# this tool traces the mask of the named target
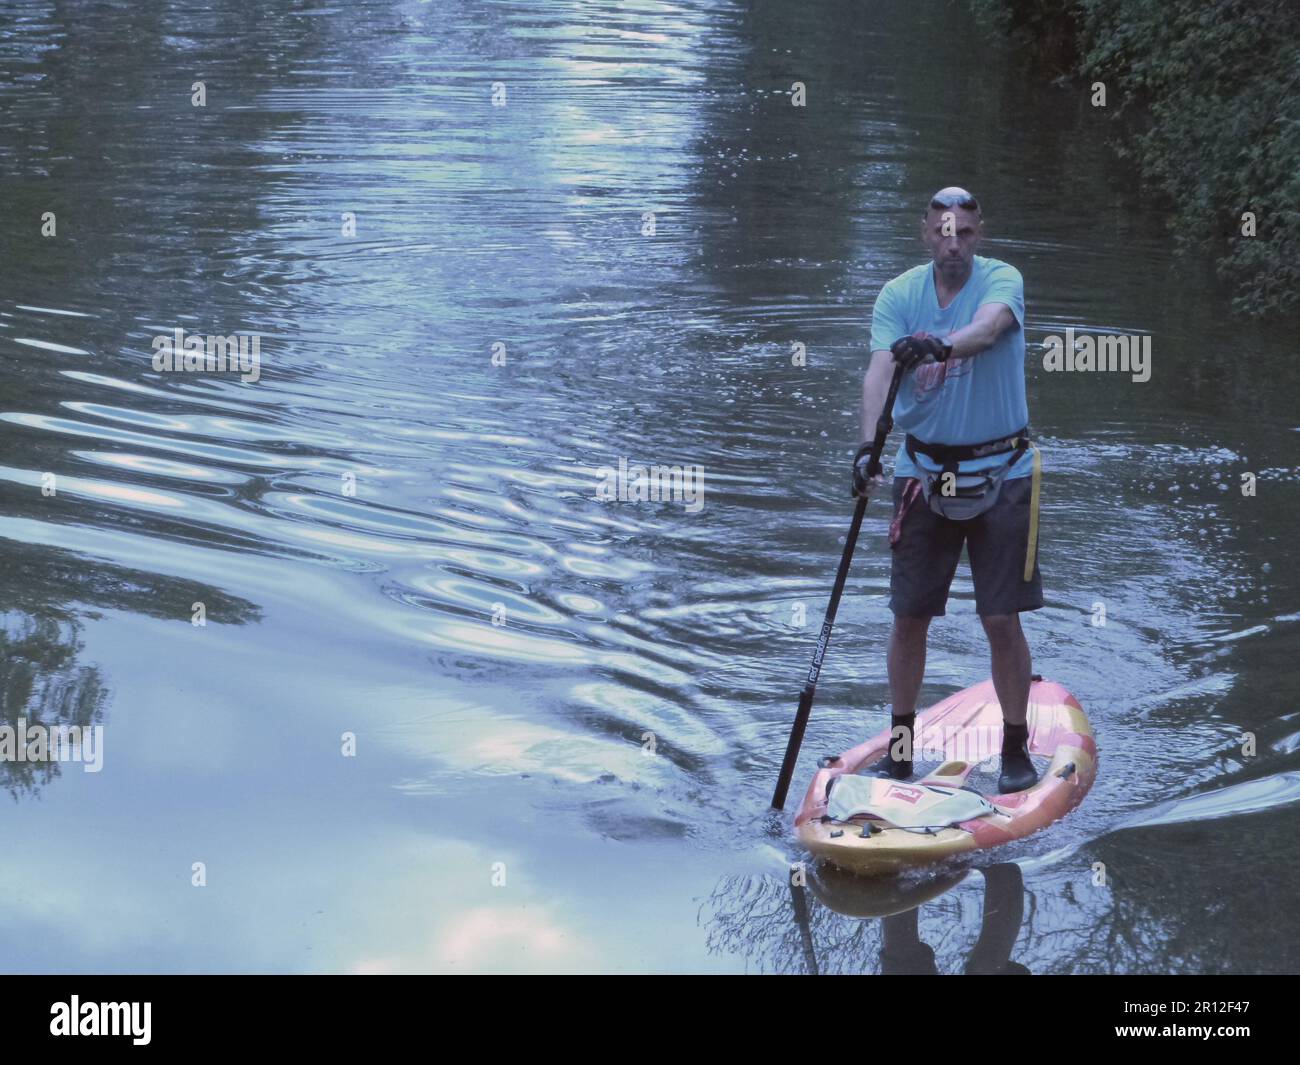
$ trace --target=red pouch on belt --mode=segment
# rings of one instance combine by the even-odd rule
[[[908,478],[904,484],[897,513],[891,522],[889,528],[889,538],[891,549],[901,540],[902,525],[908,512],[921,493],[921,485],[918,478]]]

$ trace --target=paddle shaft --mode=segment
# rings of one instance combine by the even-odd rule
[[[784,759],[771,804],[773,809],[783,809],[796,761],[801,747],[824,657],[826,653],[839,604],[846,582],[869,496],[865,493],[858,498],[823,624],[814,652],[791,731]],[[868,469],[874,469],[879,462],[888,435],[892,427],[892,410],[904,371],[900,364],[895,369],[882,411],[877,421]]]

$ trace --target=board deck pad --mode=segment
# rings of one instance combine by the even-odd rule
[[[997,796],[1000,791],[998,784],[1001,770],[1001,762],[999,754],[990,761],[976,765],[966,780],[965,787],[987,797]],[[913,774],[905,783],[916,783],[926,778],[939,769],[944,761],[934,758],[913,761]],[[1049,759],[1031,753],[1031,761],[1040,779],[1050,763]],[[889,778],[885,771],[867,767],[862,770],[860,775]]]

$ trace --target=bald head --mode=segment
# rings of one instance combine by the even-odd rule
[[[958,186],[948,186],[938,191],[932,196],[927,209],[927,214],[931,211],[942,212],[957,209],[971,210],[977,219],[982,221],[982,212],[978,202],[968,190]]]

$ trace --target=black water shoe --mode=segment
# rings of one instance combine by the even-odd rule
[[[1005,794],[1027,790],[1037,782],[1038,774],[1031,762],[1027,751],[1028,729],[1027,724],[1014,725],[1005,723],[1001,759],[1001,771],[999,779],[999,794]]]
[[[912,753],[913,732],[915,724],[915,713],[903,717],[891,717],[891,735],[886,755],[873,766],[871,772],[877,775],[887,776],[896,780],[908,780],[913,774],[913,761],[910,757],[905,759],[891,757],[896,744],[900,744],[901,739],[898,732],[900,726],[907,730],[906,743],[902,745],[908,755]]]

